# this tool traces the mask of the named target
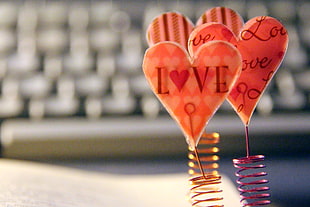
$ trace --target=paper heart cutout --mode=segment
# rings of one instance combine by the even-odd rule
[[[236,36],[238,36],[242,28],[244,23],[243,19],[238,13],[233,10],[229,8],[221,7],[215,7],[208,10],[204,13],[201,16],[198,20],[196,24],[198,26],[203,24],[208,23],[214,22],[223,24],[227,26]]]
[[[188,50],[190,55],[193,56],[195,52],[199,49],[199,47],[209,41],[216,40],[223,40],[231,43],[236,46],[238,41],[237,38],[228,27],[222,24],[218,23],[206,23],[204,24],[196,27],[192,32],[189,37],[188,44]]]
[[[196,146],[206,125],[218,108],[226,98],[231,90],[232,86],[240,75],[242,65],[241,56],[238,51],[232,44],[222,41],[213,41],[202,45],[191,59],[186,50],[178,44],[173,42],[161,42],[154,45],[147,50],[144,57],[143,66],[143,70],[146,78],[152,90],[176,122],[177,122],[186,138],[188,144],[192,147]],[[167,64],[167,59],[178,58],[178,65]]]
[[[192,32],[189,42],[189,50],[190,54],[194,54],[199,47],[204,44],[203,41],[196,45],[193,40],[202,36],[213,35],[215,39],[220,39],[231,42],[236,45],[243,59],[243,68],[240,76],[227,99],[230,103],[241,119],[244,125],[248,125],[252,115],[259,100],[282,61],[286,52],[288,41],[287,31],[281,23],[272,17],[261,16],[259,17],[253,18],[245,24],[236,42],[235,36],[231,36],[224,25],[212,23],[201,25]]]
[[[242,55],[243,63],[242,72],[232,91],[228,97],[228,100],[238,114],[245,126],[249,124],[251,117],[260,98],[279,67],[285,55],[288,44],[288,35],[284,26],[277,20],[271,17],[261,16],[262,17],[257,17],[250,20],[245,24],[238,41],[238,49]]]
[[[153,19],[153,20],[149,25],[146,32],[148,45],[151,46],[157,43],[165,41],[172,41],[178,43],[184,47],[185,48],[187,48],[187,44],[188,38],[190,34],[194,28],[193,24],[188,18],[181,14],[176,12],[168,12],[160,15]]]

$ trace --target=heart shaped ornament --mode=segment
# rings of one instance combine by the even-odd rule
[[[220,23],[225,25],[237,36],[238,36],[242,28],[244,23],[243,19],[238,13],[233,10],[229,8],[223,7],[215,7],[208,10],[204,13],[201,15],[196,24],[198,26],[207,23],[213,22]]]
[[[276,72],[284,57],[288,46],[288,36],[287,31],[283,25],[277,20],[271,17],[261,16],[249,20],[244,26],[240,34],[238,44],[237,46],[242,56],[243,61],[242,72],[239,78],[228,97],[228,100],[241,119],[244,125],[248,125],[255,108],[259,100],[270,81]]]
[[[178,44],[173,42],[162,42],[154,45],[147,50],[144,57],[143,66],[143,70],[146,78],[152,90],[179,126],[186,138],[187,143],[192,147],[197,146],[200,137],[204,130],[205,126],[228,95],[233,85],[239,76],[242,68],[241,56],[237,49],[232,44],[222,41],[211,41],[201,46],[191,59],[186,50]]]
[[[189,37],[188,44],[188,49],[190,56],[193,56],[196,51],[197,51],[199,47],[209,41],[217,40],[221,40],[229,42],[233,44],[233,45],[237,45],[238,40],[237,39],[237,38],[231,30],[226,26],[222,24],[218,23],[206,23],[196,27],[192,32]]]
[[[186,17],[183,15],[179,13],[175,12],[168,12],[160,15],[153,19],[153,20],[149,25],[146,32],[147,36],[147,41],[149,45],[150,46],[151,46],[157,43],[165,41],[172,41],[178,43],[184,47],[184,48],[188,48],[187,47],[188,38],[194,27],[193,23]]]

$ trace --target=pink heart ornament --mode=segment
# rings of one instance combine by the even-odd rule
[[[255,17],[247,22],[242,29],[238,38],[235,37],[232,31],[228,30],[225,25],[216,23],[207,23],[199,26],[190,34],[188,50],[192,56],[205,42],[202,41],[198,44],[193,44],[195,38],[203,36],[213,36],[213,39],[219,39],[230,42],[236,46],[242,56],[243,67],[240,77],[236,83],[227,99],[241,119],[244,125],[248,125],[252,115],[259,100],[282,61],[286,52],[288,44],[288,36],[285,27],[277,20],[271,17],[262,16],[260,17]]]
[[[241,60],[241,56],[236,48],[229,43],[222,41],[213,41],[202,45],[191,59],[183,47],[176,43],[172,42],[161,42],[154,45],[147,50],[144,57],[143,66],[143,70],[146,78],[151,88],[172,117],[178,124],[186,138],[187,143],[192,147],[196,146],[204,130],[205,126],[228,95],[233,85],[240,74],[242,65]],[[164,61],[165,57],[169,59],[177,58],[180,60],[178,65],[171,67],[166,65],[167,61]],[[231,62],[227,64],[227,57],[231,57]],[[153,62],[155,56],[159,61]],[[216,58],[216,61],[211,60]]]

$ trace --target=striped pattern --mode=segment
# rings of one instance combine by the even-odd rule
[[[233,10],[228,8],[222,7],[215,7],[209,10],[207,10],[198,20],[196,25],[200,25],[205,23],[214,22],[221,23],[225,25],[232,30],[235,35],[238,36],[243,26],[243,20],[241,16]]]
[[[187,44],[188,40],[190,34],[194,28],[194,27],[191,21],[180,13],[172,12],[167,12],[169,13],[164,13],[154,19],[147,29],[147,39],[149,46],[151,46],[159,42],[168,41],[172,41],[180,44],[186,48],[187,48]]]

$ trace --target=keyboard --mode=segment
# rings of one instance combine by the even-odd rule
[[[179,129],[151,91],[145,79],[141,68],[144,52],[148,46],[145,39],[145,29],[153,18],[163,12],[173,10],[181,12],[194,22],[206,10],[215,6],[227,6],[239,12],[246,20],[258,15],[269,15],[281,20],[288,30],[290,39],[288,51],[281,67],[261,99],[253,116],[251,134],[258,137],[273,137],[270,142],[272,146],[279,141],[275,135],[288,142],[282,149],[285,149],[295,140],[288,135],[302,137],[310,135],[310,64],[309,60],[310,46],[310,28],[309,17],[310,1],[247,1],[243,0],[229,1],[158,1],[154,2],[137,0],[126,3],[117,0],[113,1],[18,1],[0,1],[0,97],[1,141],[3,148],[3,156],[8,157],[34,158],[45,157],[83,157],[125,155],[150,155],[183,153],[186,148],[186,143]],[[224,142],[224,150],[231,152],[232,147],[236,152],[242,143],[238,138],[243,137],[243,125],[228,103],[224,103],[210,123],[206,130],[220,132],[223,137],[231,140]]]

